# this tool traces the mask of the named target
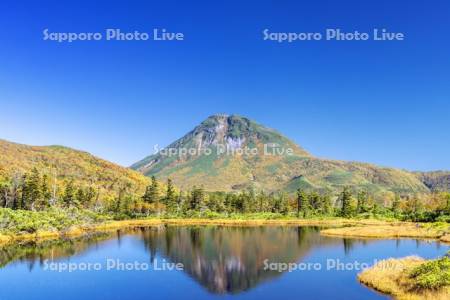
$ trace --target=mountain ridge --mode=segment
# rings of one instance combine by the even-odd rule
[[[245,117],[237,115],[216,114],[209,117],[185,135],[164,149],[176,149],[172,152],[178,154],[182,148],[210,149],[213,154],[207,155],[201,152],[191,155],[168,155],[167,151],[153,154],[134,164],[130,167],[148,176],[156,176],[163,179],[171,177],[178,186],[185,188],[196,185],[202,185],[207,190],[233,191],[251,186],[270,191],[280,190],[293,191],[300,187],[311,189],[327,190],[336,191],[347,185],[365,189],[377,193],[395,192],[402,193],[425,193],[430,192],[430,188],[423,183],[418,175],[408,171],[389,167],[380,167],[370,163],[324,159],[315,157],[277,131],[257,123]],[[248,148],[256,148],[260,151],[257,156],[234,155],[228,156],[221,155],[214,151],[220,143],[225,144],[225,149]],[[279,155],[260,155],[266,146],[269,150],[268,154],[284,149],[292,149],[292,154],[288,155],[284,152]]]
[[[129,185],[134,192],[141,194],[145,190],[145,186],[149,184],[149,179],[141,174],[130,169],[118,165],[93,155],[88,152],[60,145],[40,146],[34,146],[22,144],[0,139],[0,178],[5,180],[28,173],[34,168],[38,169],[41,174],[45,174],[61,183],[66,181],[73,180],[76,185],[83,186],[92,186],[98,189],[104,195],[113,197],[120,186]]]
[[[202,152],[171,157],[158,154],[150,155],[132,166],[133,170],[102,159],[87,152],[60,145],[40,146],[33,146],[7,141],[0,138],[0,178],[11,178],[16,173],[25,174],[35,167],[49,175],[56,169],[58,180],[74,179],[83,186],[95,185],[111,196],[118,185],[129,183],[138,194],[142,193],[149,181],[148,176],[157,176],[161,181],[171,177],[176,186],[186,190],[196,186],[202,186],[209,191],[236,191],[252,187],[270,192],[280,190],[292,192],[299,188],[337,192],[344,186],[349,186],[359,189],[365,189],[373,193],[401,193],[408,194],[450,191],[450,171],[442,171],[413,172],[396,168],[382,167],[370,163],[325,159],[314,156],[276,130],[259,124],[245,117],[236,115],[217,114],[209,117],[185,135],[165,148],[172,148],[192,147],[197,150],[211,149],[209,157]],[[260,151],[255,155],[227,155],[226,151],[235,151],[245,147]],[[283,153],[279,155],[262,155],[265,145],[269,145],[268,150],[292,149],[292,154]]]

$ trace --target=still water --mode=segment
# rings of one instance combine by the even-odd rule
[[[72,240],[50,241],[37,245],[32,244],[0,248],[0,299],[199,299],[384,299],[387,298],[359,284],[356,278],[364,264],[372,265],[376,259],[417,255],[427,258],[434,258],[445,254],[449,247],[437,242],[406,240],[373,240],[345,239],[321,236],[317,227],[197,227],[164,226],[158,227],[130,229]],[[285,268],[289,262],[291,267],[290,271]]]

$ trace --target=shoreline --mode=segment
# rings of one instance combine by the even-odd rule
[[[0,234],[0,246],[12,243],[15,243],[63,238],[71,238],[86,235],[95,232],[105,232],[125,228],[155,226],[168,225],[191,226],[299,226],[315,226],[338,227],[336,228],[329,228],[321,230],[321,234],[325,236],[329,236],[355,238],[375,238],[379,239],[400,238],[414,238],[438,240],[446,243],[450,243],[450,234],[448,229],[436,228],[417,223],[394,221],[387,221],[372,219],[359,220],[347,219],[281,219],[277,220],[261,219],[246,220],[241,219],[158,219],[143,219],[131,220],[111,221],[94,225],[82,226],[75,226],[63,231],[39,231],[35,233],[7,234]]]

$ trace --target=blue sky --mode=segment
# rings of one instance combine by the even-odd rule
[[[155,144],[163,146],[182,136],[209,115],[217,113],[241,114],[278,130],[317,156],[336,159],[362,161],[414,170],[450,169],[450,34],[450,2],[446,1],[298,1],[167,1],[66,1],[4,1],[0,5],[0,138],[35,145],[61,144],[88,151],[96,155],[126,166],[151,153]],[[186,39],[181,42],[131,41],[99,41],[64,43],[42,40],[45,27],[52,32],[102,32],[107,28],[119,28],[123,31],[151,32],[155,27],[184,33]],[[289,44],[263,40],[262,31],[266,28],[273,32],[322,32],[328,28],[340,28],[344,31],[370,32],[376,27],[406,34],[405,41],[306,41]]]

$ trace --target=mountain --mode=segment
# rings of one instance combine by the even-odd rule
[[[403,170],[380,167],[365,163],[340,161],[316,158],[281,134],[274,130],[266,127],[244,117],[235,115],[212,115],[190,132],[161,151],[147,157],[130,167],[148,176],[154,175],[161,179],[171,178],[180,187],[186,189],[196,185],[211,191],[228,191],[237,190],[251,186],[269,191],[282,190],[293,191],[299,188],[338,191],[347,185],[366,189],[374,193],[396,192],[409,193],[425,193],[430,191],[417,175]]]
[[[30,171],[35,167],[39,170],[41,174],[46,174],[53,179],[56,174],[58,184],[68,179],[73,179],[76,185],[87,186],[93,186],[99,189],[102,195],[112,195],[120,185],[129,184],[133,191],[141,193],[149,182],[148,178],[137,172],[96,157],[88,153],[61,146],[31,146],[14,143],[3,140],[0,140],[0,180],[20,176],[25,173]]]

